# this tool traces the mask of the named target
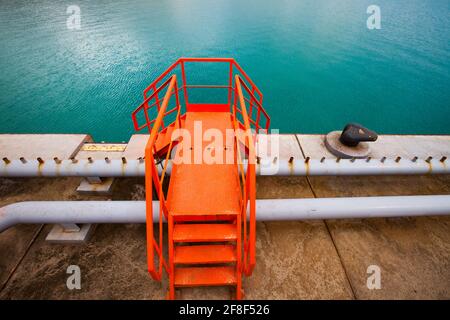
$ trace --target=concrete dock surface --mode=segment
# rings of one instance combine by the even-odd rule
[[[246,299],[450,299],[450,216],[438,217],[365,219],[285,222],[259,222],[257,226],[257,264],[252,276],[244,279],[243,287]],[[153,281],[147,273],[146,258],[145,224],[98,225],[89,241],[82,245],[66,245],[49,243],[44,240],[52,225],[17,225],[0,234],[0,299],[166,299],[167,278],[160,283]],[[292,198],[450,194],[450,175],[434,176],[299,177],[257,177],[257,199]],[[144,200],[145,194],[143,178],[116,179],[111,196],[80,195],[75,192],[81,178],[54,178],[12,179],[0,178],[0,206],[26,200]],[[401,157],[413,155],[426,156],[450,155],[450,140],[448,136],[427,136],[414,146],[416,140],[406,144],[401,141],[411,140],[411,136],[387,136],[389,146],[385,151],[382,144],[373,147],[374,152],[390,158],[402,151]],[[323,148],[311,141],[322,141],[319,135],[283,135],[279,157],[330,157]],[[222,299],[232,297],[228,288],[181,289],[176,296],[182,299]],[[66,272],[68,265],[78,265],[81,270],[81,290],[69,290],[66,285],[68,276]],[[377,265],[381,271],[381,289],[367,288],[367,267]],[[70,152],[95,152],[94,147]],[[128,149],[112,148],[111,152],[127,152]],[[137,155],[139,148],[133,145],[132,153]],[[145,139],[135,139],[141,144]]]

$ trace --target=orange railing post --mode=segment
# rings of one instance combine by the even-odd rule
[[[255,210],[256,202],[256,186],[255,163],[256,159],[255,148],[253,140],[253,135],[251,131],[250,122],[246,108],[245,100],[243,94],[241,85],[242,81],[240,77],[236,74],[235,79],[236,95],[240,105],[240,111],[242,115],[245,133],[244,134],[244,143],[248,150],[248,157],[247,172],[245,177],[242,182],[243,193],[242,206],[243,227],[244,239],[244,255],[243,270],[246,275],[251,275],[252,272],[256,263],[256,214]],[[234,105],[234,115],[236,116],[237,105]],[[248,235],[247,234],[247,217],[249,226]],[[249,210],[249,215],[247,216],[247,207]],[[238,144],[241,139],[236,139]]]
[[[184,96],[185,101],[185,105],[187,105],[189,104],[188,100],[187,85],[186,79],[185,64],[183,60],[182,60],[179,62],[181,66],[182,82],[183,85],[182,85]]]
[[[233,62],[230,62],[229,71],[229,82],[228,87],[229,85],[228,92],[228,103],[231,110],[232,100],[231,102],[232,96],[232,90],[233,72]]]

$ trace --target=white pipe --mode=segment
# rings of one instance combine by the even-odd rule
[[[374,197],[326,198],[267,200],[258,200],[256,205],[257,219],[263,221],[327,219],[366,218],[416,216],[445,215],[450,214],[450,195],[430,195],[428,196],[394,196]]]
[[[443,215],[450,214],[450,195],[432,195],[430,196],[400,196],[378,197],[287,199],[256,200],[257,221],[277,221],[323,219],[364,218],[412,216]],[[30,202],[20,202],[0,208],[0,232],[16,224],[22,223],[33,224],[74,223],[78,224],[89,223],[145,223],[145,201],[32,201]],[[159,202],[153,201],[154,222],[159,220]]]
[[[303,159],[279,160],[275,159],[268,162],[262,160],[256,167],[256,173],[261,176],[272,175],[284,176],[295,175],[301,176],[378,175],[395,175],[399,174],[410,175],[441,174],[450,174],[450,166],[445,159],[417,159],[413,160],[407,159],[357,159],[353,160],[347,159],[336,160],[332,159],[311,159],[307,161]],[[75,162],[68,160],[56,161],[52,159],[43,161],[33,160],[0,160],[0,177],[136,177],[145,175],[145,160],[124,160],[120,159],[102,160],[79,160]],[[170,175],[172,163],[170,161],[166,173]],[[162,170],[159,164],[157,169]]]
[[[36,224],[49,223],[53,224],[74,223],[141,223],[145,222],[145,201],[27,201],[11,204],[0,208],[0,232],[13,225],[22,223],[27,224]],[[153,201],[153,209],[155,213],[155,219],[159,217],[159,202]]]
[[[388,159],[384,158],[380,159],[327,159],[323,159],[293,160],[290,161],[273,159],[275,161],[261,161],[257,168],[257,175],[270,175],[287,176],[291,175],[308,176],[329,176],[352,175],[414,175],[437,174],[450,174],[450,165],[447,165],[446,159],[441,160],[435,159]]]
[[[8,161],[0,160],[0,177],[124,177],[145,176],[145,160],[124,160],[120,159],[102,160],[90,160],[86,159],[74,160],[60,160],[47,159],[39,161],[37,160],[9,160]]]

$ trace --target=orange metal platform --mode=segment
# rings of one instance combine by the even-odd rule
[[[202,163],[198,164],[190,163],[173,164],[171,175],[171,181],[167,198],[168,209],[170,214],[174,216],[193,215],[237,215],[240,211],[239,195],[240,191],[238,170],[235,162],[231,164],[221,163],[208,164],[201,160]],[[214,129],[219,131],[225,136],[225,129],[233,130],[231,118],[229,112],[187,112],[184,128],[194,137],[194,122],[202,125],[202,130]],[[185,142],[181,142],[177,147],[191,153],[190,159],[193,163],[194,157],[194,153],[198,152],[203,155],[206,149],[210,143],[203,141],[198,145],[194,145],[192,141],[190,146],[185,145]],[[215,147],[224,149],[226,146],[220,144]],[[181,159],[175,158],[174,163],[179,163]],[[181,152],[177,152],[177,156],[181,157]],[[225,158],[219,159],[225,162]],[[230,150],[233,146],[229,146]]]

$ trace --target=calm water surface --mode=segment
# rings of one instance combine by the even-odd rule
[[[141,102],[142,91],[149,82],[180,56],[234,57],[253,79],[265,96],[265,107],[271,116],[273,126],[282,132],[321,133],[341,128],[349,121],[359,122],[381,133],[450,134],[450,0],[376,0],[381,9],[382,30],[368,30],[366,26],[367,8],[374,1],[352,0],[344,1],[322,0],[299,1],[240,0],[94,1],[28,1],[0,1],[0,133],[91,133],[96,140],[117,141],[127,140],[133,131],[129,113]],[[81,10],[81,31],[71,31],[66,28],[67,5],[78,4]]]

